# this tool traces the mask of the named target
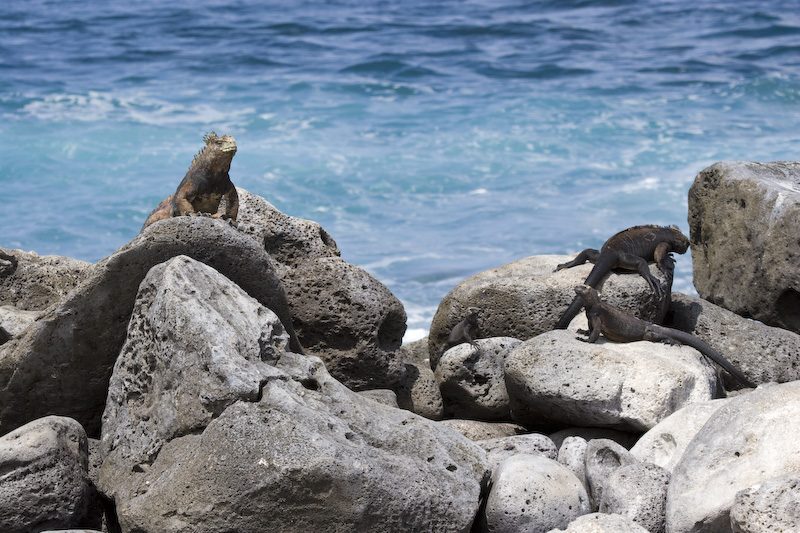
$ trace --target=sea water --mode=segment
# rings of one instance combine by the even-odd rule
[[[317,221],[336,239],[345,260],[365,268],[401,299],[409,315],[407,340],[423,336],[442,296],[468,276],[534,254],[567,254],[600,245],[616,231],[638,224],[676,224],[687,234],[687,192],[697,172],[719,160],[797,160],[800,144],[800,10],[797,0],[716,2],[700,0],[531,0],[229,1],[197,0],[187,4],[152,1],[29,1],[0,3],[0,246],[98,261],[135,237],[150,210],[175,189],[208,131],[234,135],[239,149],[230,171],[233,183],[265,198],[287,214]],[[692,292],[690,256],[677,256],[675,290]]]

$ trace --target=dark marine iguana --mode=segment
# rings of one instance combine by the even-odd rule
[[[439,359],[443,355],[446,350],[459,344],[467,342],[475,348],[479,349],[473,337],[477,334],[478,322],[478,316],[481,311],[479,307],[470,307],[465,318],[454,326],[444,343],[440,348],[439,353]]]
[[[589,325],[589,332],[588,342],[592,343],[596,342],[601,333],[610,340],[616,342],[630,342],[644,340],[654,342],[661,342],[672,345],[686,344],[696,349],[711,359],[747,387],[756,388],[754,384],[719,353],[702,340],[688,333],[675,329],[654,324],[627,314],[600,300],[597,290],[587,285],[575,287],[575,291],[585,309]]]
[[[685,253],[689,245],[689,239],[675,226],[666,227],[653,225],[645,225],[632,227],[615,234],[604,243],[600,250],[592,249],[582,250],[574,260],[558,265],[556,271],[584,264],[587,260],[595,264],[584,283],[589,286],[596,288],[605,275],[612,270],[619,268],[637,271],[658,295],[662,296],[662,290],[658,280],[650,273],[648,262],[655,262],[660,270],[670,277],[675,265],[670,252]],[[576,297],[556,324],[555,329],[566,329],[574,317],[580,312],[581,306],[580,298]]]
[[[229,175],[231,161],[237,150],[235,139],[231,135],[218,136],[214,131],[204,137],[206,147],[195,156],[189,169],[173,194],[165,199],[153,210],[144,223],[142,230],[159,220],[185,215],[193,216],[205,213],[214,218],[226,219],[235,224],[238,213],[238,195]],[[221,207],[224,199],[224,212]]]

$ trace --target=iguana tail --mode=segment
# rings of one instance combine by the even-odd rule
[[[755,388],[756,384],[749,380],[742,372],[737,369],[718,352],[709,345],[697,337],[683,331],[670,328],[663,328],[668,331],[668,335],[683,344],[688,345],[696,349],[711,359],[730,374],[741,383],[746,386],[751,388]]]

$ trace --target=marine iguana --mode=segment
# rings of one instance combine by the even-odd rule
[[[613,269],[619,268],[637,271],[658,295],[662,296],[662,290],[658,280],[650,273],[648,262],[655,262],[661,271],[671,277],[674,261],[670,252],[685,253],[689,246],[689,239],[675,226],[666,227],[653,225],[645,225],[632,227],[615,234],[606,241],[599,251],[595,249],[585,249],[573,260],[556,266],[556,271],[584,264],[587,260],[595,264],[584,283],[589,286],[596,288],[605,275]],[[576,297],[556,324],[555,329],[566,329],[574,317],[580,312],[581,306],[580,298]]]
[[[465,318],[454,326],[444,343],[440,348],[439,353],[439,359],[443,355],[446,350],[459,344],[467,342],[477,349],[479,348],[472,337],[477,334],[478,322],[478,316],[481,311],[479,307],[470,307]]]
[[[656,325],[629,315],[600,300],[598,293],[595,289],[587,285],[575,287],[575,291],[586,310],[586,314],[589,324],[589,332],[588,342],[592,343],[596,342],[601,333],[610,340],[617,342],[630,342],[642,340],[654,342],[661,342],[671,345],[686,344],[696,349],[711,359],[728,372],[741,383],[748,387],[753,388],[757,386],[747,378],[718,352],[702,340],[688,333],[675,329]]]
[[[235,224],[238,213],[238,195],[229,175],[231,161],[237,150],[235,139],[231,135],[218,136],[214,131],[204,137],[206,147],[195,156],[189,169],[173,194],[165,199],[153,210],[144,223],[142,230],[159,220],[185,215],[194,216],[205,213],[214,218],[226,219]],[[224,198],[224,212],[222,208]]]

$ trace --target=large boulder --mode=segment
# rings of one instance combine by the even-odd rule
[[[670,311],[671,327],[689,332],[703,340],[716,349],[755,383],[782,382],[800,380],[800,335],[781,328],[768,326],[760,322],[743,317],[700,298],[677,293],[672,296]],[[733,389],[743,386],[724,372],[726,388]]]
[[[61,256],[41,256],[33,252],[26,252],[16,249],[7,249],[0,247],[0,306],[13,306],[18,309],[29,311],[43,310],[62,299],[73,289],[84,280],[85,273],[92,265],[91,263]]]
[[[622,466],[612,473],[605,485],[599,508],[600,512],[625,516],[639,524],[652,533],[663,533],[665,529],[665,515],[667,488],[669,483],[670,475],[666,470],[654,464],[637,462],[633,464]]]
[[[186,255],[209,265],[223,273],[261,303],[276,313],[289,332],[293,348],[301,349],[291,331],[291,320],[285,292],[268,255],[252,238],[239,232],[224,221],[205,217],[175,217],[151,225],[129,243],[84,272],[84,280],[56,305],[50,307],[23,335],[0,346],[0,432],[11,430],[33,419],[52,414],[70,416],[82,424],[90,436],[100,435],[100,423],[112,368],[122,346],[139,284],[151,267],[178,255]]]
[[[401,302],[382,284],[360,267],[347,263],[339,257],[339,250],[331,236],[317,223],[285,215],[264,199],[239,188],[239,229],[259,242],[276,262],[278,273],[285,287],[291,312],[293,326],[303,347],[323,360],[333,376],[354,390],[385,388],[398,389],[406,369],[394,352],[400,348],[406,328],[406,314]]]
[[[489,421],[496,420],[505,421],[510,419],[509,400],[506,388],[503,368],[506,355],[522,341],[516,339],[495,337],[476,340],[476,348],[466,342],[453,347],[443,354],[435,371],[435,375],[444,401],[444,416]]]
[[[530,533],[545,532],[551,529],[566,526],[577,517],[590,512],[589,499],[583,486],[573,473],[556,461],[539,455],[517,454],[503,461],[492,474],[491,488],[486,502],[483,531],[495,533]]]
[[[769,324],[800,332],[800,242],[797,237],[797,229],[800,225],[800,162],[757,163],[753,162],[719,162],[705,169],[697,175],[689,191],[689,220],[694,284],[701,297],[743,316],[751,317]]]
[[[548,533],[650,533],[644,528],[629,518],[616,514],[592,513],[583,515],[574,520],[564,529],[553,529]]]
[[[575,297],[574,287],[583,283],[594,265],[587,264],[556,272],[557,265],[572,260],[571,256],[541,255],[527,258],[476,274],[460,283],[442,299],[432,322],[428,339],[431,365],[435,368],[438,362],[440,348],[455,325],[465,317],[470,306],[482,308],[478,326],[479,338],[498,337],[510,337],[526,340],[552,329]],[[612,273],[607,275],[600,286],[603,299],[610,304],[643,319],[658,322],[665,314],[668,301],[658,297],[643,278],[636,273]],[[651,274],[665,284],[665,277],[655,265],[650,265]]]
[[[763,385],[751,392],[734,397],[714,413],[689,444],[673,471],[667,498],[667,533],[726,531],[730,531],[730,512],[738,492],[778,476],[800,471],[800,439],[791,424],[800,417],[800,382]]]
[[[512,420],[529,428],[573,425],[607,427],[630,431],[645,432],[683,405],[713,399],[717,384],[715,371],[700,353],[688,346],[678,347],[644,341],[629,343],[613,343],[602,338],[593,344],[577,340],[573,331],[557,330],[540,335],[517,346],[506,358],[505,368],[506,384],[510,400]]]
[[[504,460],[514,455],[521,454],[527,454],[540,455],[548,458],[554,460],[558,459],[558,451],[553,442],[546,435],[534,433],[516,435],[480,440],[475,442],[487,452],[487,458],[492,470],[496,467]]]
[[[584,456],[585,479],[593,510],[597,510],[603,500],[605,489],[612,475],[622,467],[633,465],[638,462],[629,451],[617,443],[608,439],[595,439],[588,441]]]
[[[31,422],[0,438],[0,531],[7,533],[25,533],[47,529],[63,529],[80,526],[100,528],[100,517],[91,515],[94,490],[89,480],[87,438],[83,428],[74,420],[63,417],[49,416]]]
[[[389,407],[359,395],[332,378],[319,358],[281,351],[287,340],[274,314],[261,306],[223,276],[184,257],[151,269],[138,295],[125,344],[112,374],[103,422],[102,448],[105,458],[99,474],[99,487],[115,501],[122,531],[165,532],[261,532],[266,527],[279,531],[468,531],[478,508],[482,482],[487,473],[485,452],[464,437],[412,413]]]

